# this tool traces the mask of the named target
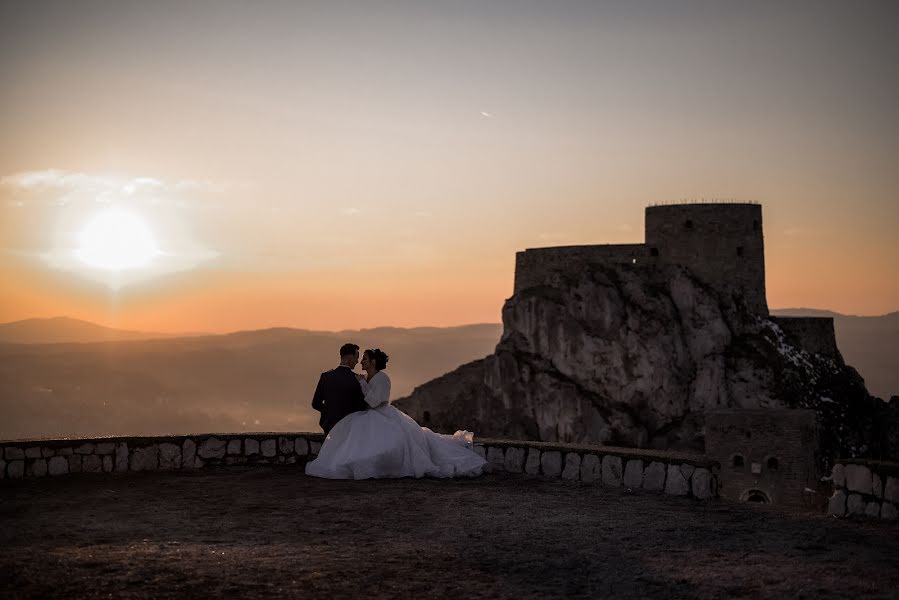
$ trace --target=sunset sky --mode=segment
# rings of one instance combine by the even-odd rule
[[[0,321],[67,315],[122,328],[162,331],[222,331],[278,326],[333,330],[380,326],[450,325],[499,321],[502,302],[511,295],[515,252],[533,246],[643,242],[643,208],[650,203],[727,198],[763,204],[769,306],[813,307],[853,314],[881,314],[899,309],[899,77],[899,2],[474,1],[346,2],[100,2],[0,2]]]

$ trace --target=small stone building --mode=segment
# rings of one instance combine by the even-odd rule
[[[713,411],[706,414],[705,432],[706,456],[720,463],[720,496],[731,500],[767,503],[796,507],[808,507],[817,503],[818,483],[816,463],[816,452],[818,445],[815,411],[798,409],[730,409]]]

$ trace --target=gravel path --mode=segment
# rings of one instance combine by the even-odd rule
[[[899,598],[899,524],[843,521],[819,515],[796,514],[756,505],[707,503],[562,481],[496,475],[461,481],[399,480],[352,482],[309,479],[293,468],[232,468],[201,472],[143,473],[115,477],[81,476],[13,482],[0,484],[0,598],[21,598],[304,597],[433,598],[644,597],[689,598],[779,597],[802,598]]]

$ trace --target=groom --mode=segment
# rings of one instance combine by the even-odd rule
[[[353,370],[359,359],[359,345],[348,343],[340,347],[340,363],[338,367],[332,370],[322,373],[314,394],[312,402],[312,407],[321,413],[319,423],[326,435],[342,418],[353,412],[365,410],[369,408],[366,402],[359,382]]]

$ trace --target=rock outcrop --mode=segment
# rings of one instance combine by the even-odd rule
[[[546,283],[519,290],[503,307],[504,334],[494,353],[416,388],[410,396],[396,401],[396,406],[426,426],[445,433],[465,428],[484,436],[664,449],[704,450],[704,412],[719,408],[812,408],[819,413],[821,445],[826,456],[884,455],[895,436],[898,409],[868,395],[861,377],[839,357],[810,353],[790,344],[786,335],[773,321],[757,315],[738,297],[721,294],[678,265],[590,264],[574,273],[560,268]]]

